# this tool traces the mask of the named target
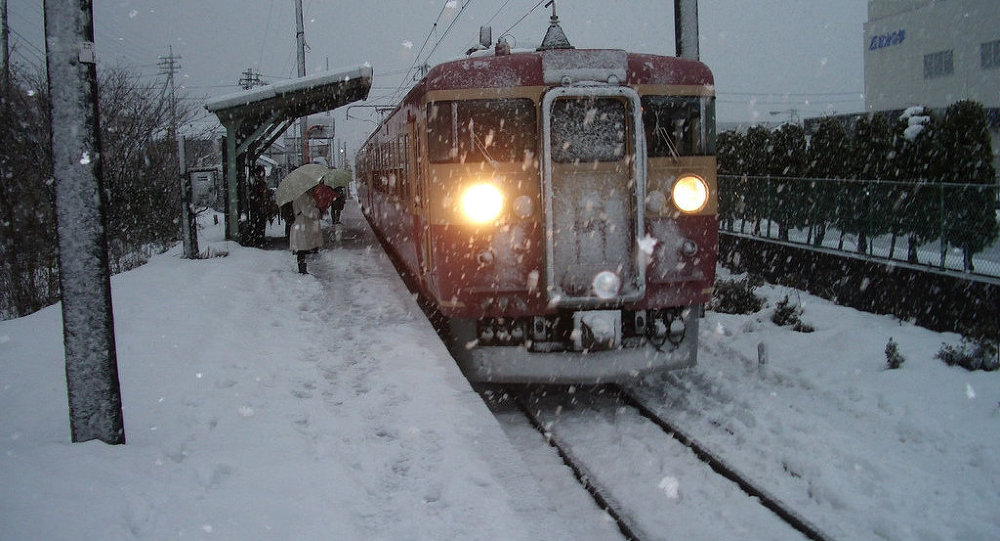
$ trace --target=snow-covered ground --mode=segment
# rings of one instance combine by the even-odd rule
[[[753,316],[708,313],[703,325],[698,369],[669,375],[661,382],[669,398],[658,411],[785,502],[827,534],[837,539],[964,540],[999,539],[1000,521],[1000,372],[970,372],[933,358],[943,343],[960,344],[959,335],[936,333],[895,319],[837,306],[823,299],[780,286],[766,285],[756,290],[770,305]],[[775,325],[769,318],[776,304],[787,296],[804,307],[802,320],[817,330],[805,334]],[[891,337],[906,360],[900,369],[887,370],[885,348]],[[767,363],[759,363],[761,343]]]
[[[521,456],[456,368],[350,204],[344,239],[332,243],[310,263],[311,276],[300,276],[288,251],[249,249],[222,240],[221,225],[205,224],[200,246],[226,256],[194,261],[180,259],[180,247],[112,280],[127,445],[70,444],[59,306],[0,324],[0,540],[121,539],[571,539],[574,527],[601,518],[591,506],[568,506],[531,474],[543,460]],[[699,366],[661,382],[678,401],[665,406],[697,437],[724,451],[727,459],[751,471],[828,532],[842,539],[990,539],[1000,530],[1000,459],[996,456],[1000,419],[1000,375],[948,367],[933,357],[943,342],[957,343],[959,338],[830,304],[803,294],[804,320],[818,329],[807,335],[776,327],[764,312],[750,317],[710,314],[702,321],[703,343]],[[900,370],[885,370],[884,347],[891,335],[907,360]],[[757,347],[767,343],[768,364],[757,366]],[[763,287],[773,305],[787,290]]]

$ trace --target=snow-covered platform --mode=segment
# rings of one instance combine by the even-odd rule
[[[491,413],[464,379],[352,202],[345,212],[341,241],[330,238],[325,249],[308,261],[310,275],[300,275],[289,251],[246,248],[222,239],[222,226],[205,221],[199,242],[209,259],[184,260],[179,247],[112,280],[127,445],[111,447],[99,442],[70,445],[59,306],[53,306],[31,316],[0,323],[0,484],[7,487],[0,499],[0,522],[10,539],[377,539],[565,539],[567,531]]]

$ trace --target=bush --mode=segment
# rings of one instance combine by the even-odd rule
[[[906,360],[898,350],[897,344],[890,336],[890,338],[885,348],[885,352],[887,363],[889,369],[897,369],[901,367]]]
[[[732,314],[750,314],[760,311],[764,305],[764,299],[755,294],[756,284],[749,278],[740,281],[732,280],[717,280],[714,286],[712,297],[707,308],[716,312]]]
[[[1000,359],[997,344],[987,340],[974,341],[963,337],[961,345],[956,347],[944,344],[935,357],[942,360],[951,367],[956,365],[971,371],[979,370],[992,371],[1000,369]]]
[[[792,303],[787,294],[776,306],[771,318],[772,322],[780,326],[791,326],[794,331],[798,332],[809,333],[814,331],[815,329],[801,320],[801,316],[803,312],[801,305]]]
[[[801,308],[791,303],[787,294],[782,300],[778,302],[773,313],[771,318],[774,323],[780,326],[788,326],[800,321]]]

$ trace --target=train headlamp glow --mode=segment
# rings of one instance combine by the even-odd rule
[[[611,299],[618,295],[622,285],[620,277],[615,273],[611,271],[601,271],[593,278],[592,285],[595,295],[601,299]]]
[[[708,187],[704,180],[694,175],[686,175],[677,180],[672,189],[672,196],[674,203],[678,209],[684,212],[691,213],[697,212],[703,209],[707,203],[709,194]]]
[[[461,196],[460,207],[466,218],[475,223],[487,223],[496,219],[500,214],[503,204],[503,196],[500,190],[492,184],[486,183],[480,183],[468,187]]]

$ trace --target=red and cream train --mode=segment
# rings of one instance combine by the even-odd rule
[[[537,50],[511,53],[505,45],[431,68],[369,138],[355,159],[362,211],[430,304],[449,322],[449,347],[471,381],[569,383],[622,381],[652,371],[693,365],[696,360],[700,306],[709,299],[714,279],[717,241],[714,89],[712,72],[699,61],[616,50],[573,49],[565,42],[547,43]]]

